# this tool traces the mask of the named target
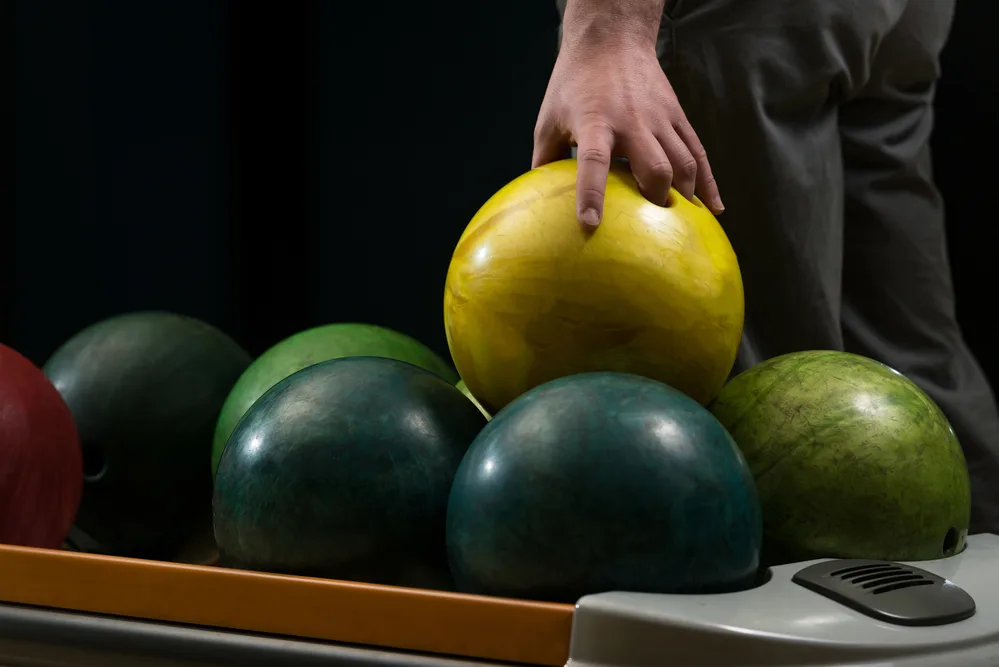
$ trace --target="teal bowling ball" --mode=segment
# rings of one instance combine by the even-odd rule
[[[452,384],[423,368],[387,358],[355,357],[323,362],[294,373],[264,393],[239,422],[228,441],[218,466],[213,502],[215,534],[222,565],[244,569],[392,585],[452,589],[445,549],[446,508],[451,481],[468,447],[487,421],[477,408]]]
[[[450,495],[447,519],[447,545],[452,573],[459,590],[472,593],[573,603],[584,595],[610,591],[662,593],[719,593],[751,588],[756,581],[762,537],[761,509],[751,472],[732,438],[712,415],[692,399],[664,384],[632,375],[602,372],[582,374],[555,380],[531,390],[500,411],[476,438],[457,472]]]

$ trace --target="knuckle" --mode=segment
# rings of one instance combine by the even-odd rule
[[[698,170],[698,166],[696,160],[692,157],[688,160],[684,160],[678,167],[679,174],[684,178],[691,179],[695,177]]]
[[[587,110],[579,115],[578,119],[579,125],[582,129],[592,131],[607,131],[612,129],[612,123],[605,113],[601,111]]]
[[[580,115],[576,124],[581,135],[593,138],[607,139],[615,134],[615,125],[607,115],[601,112],[588,111]]]
[[[699,144],[698,144],[690,148],[691,152],[693,161],[698,164],[703,164],[707,162],[707,155],[705,149]]]
[[[581,123],[594,122],[608,122],[609,117],[607,100],[602,96],[591,93],[577,98],[576,115]]]
[[[610,153],[602,148],[592,147],[586,147],[578,150],[577,157],[578,161],[590,163],[601,166],[609,166],[611,161]]]
[[[619,113],[622,120],[629,126],[637,126],[641,124],[645,116],[640,106],[630,101],[626,101],[622,103]]]
[[[663,159],[654,163],[649,166],[649,176],[653,179],[660,182],[667,182],[671,180],[673,176],[673,168],[668,160]]]
[[[533,137],[536,143],[546,138],[551,132],[552,124],[545,115],[539,116],[533,130]]]
[[[693,128],[688,119],[683,114],[679,114],[672,124],[676,132],[682,136],[688,133],[693,133]]]
[[[581,189],[578,195],[579,199],[591,205],[599,206],[604,197],[604,193],[601,189],[594,187],[590,187],[588,186]]]

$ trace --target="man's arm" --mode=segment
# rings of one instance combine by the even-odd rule
[[[653,203],[666,206],[671,186],[689,200],[696,191],[707,206],[717,214],[724,209],[704,151],[657,59],[655,49],[664,0],[568,0],[563,20],[562,45],[535,128],[534,167],[562,158],[567,145],[577,145],[577,215],[583,226],[594,227],[600,223],[610,162],[614,156],[626,157],[644,195]]]

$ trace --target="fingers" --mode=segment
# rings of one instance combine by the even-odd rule
[[[704,148],[690,124],[681,112],[681,119],[675,123],[664,122],[664,128],[655,131],[639,130],[631,132],[629,138],[616,131],[608,121],[592,120],[584,124],[578,133],[577,148],[577,218],[584,227],[595,228],[602,220],[607,179],[616,141],[622,156],[626,157],[643,194],[650,202],[660,206],[668,206],[671,187],[689,201],[696,194],[716,216],[725,210]],[[532,169],[565,158],[569,144],[567,135],[559,129],[559,124],[541,117],[535,130]]]
[[[686,145],[669,124],[666,129],[659,132],[656,138],[661,147],[673,170],[673,186],[681,196],[689,200],[693,200],[697,171],[697,164],[692,156],[690,151]]]
[[[696,176],[694,186],[698,195],[707,207],[716,215],[721,214],[725,208],[723,203],[704,148],[688,120],[684,117],[674,125],[675,134],[685,146],[695,166]]]
[[[651,202],[660,206],[667,206],[671,184],[674,179],[674,168],[661,143],[651,132],[645,131],[624,142],[631,170],[643,195]]]
[[[614,134],[610,126],[602,122],[592,122],[586,124],[581,130],[577,139],[577,216],[580,223],[587,228],[596,228],[602,219],[606,186],[612,155],[614,140]]]

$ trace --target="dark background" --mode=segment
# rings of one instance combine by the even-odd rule
[[[255,354],[295,331],[331,321],[367,321],[403,330],[447,355],[442,323],[442,290],[450,254],[466,222],[497,188],[529,167],[533,126],[555,55],[556,12],[550,1],[385,3],[104,0],[24,0],[3,4],[13,33],[14,205],[0,236],[0,339],[39,363],[76,330],[105,316],[135,309],[166,309],[199,317],[226,330]],[[990,211],[997,134],[991,25],[999,10],[994,3],[960,2],[939,96],[935,167],[950,210],[951,253],[965,334],[995,383],[999,378],[999,361],[987,322],[999,280],[995,251],[999,238]]]

